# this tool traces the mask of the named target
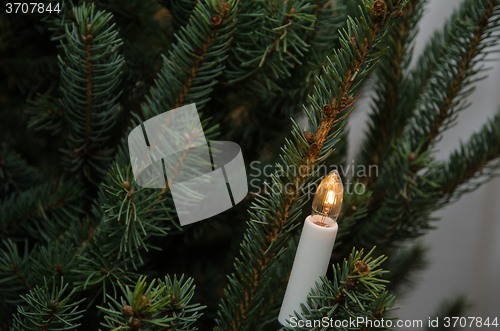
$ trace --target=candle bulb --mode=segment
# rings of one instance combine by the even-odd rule
[[[338,172],[334,170],[325,177],[319,185],[312,204],[312,214],[306,218],[298,246],[294,262],[278,319],[281,324],[285,326],[291,326],[285,321],[295,316],[294,311],[301,312],[300,304],[307,302],[307,297],[312,288],[316,288],[315,282],[320,282],[320,276],[326,274],[338,229],[338,226],[336,221],[340,212],[343,199],[343,186]]]

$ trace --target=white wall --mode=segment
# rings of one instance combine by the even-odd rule
[[[434,214],[442,219],[434,223],[437,229],[430,232],[421,240],[432,249],[429,251],[430,267],[422,273],[418,279],[418,285],[403,298],[399,300],[397,306],[402,307],[396,314],[403,319],[420,319],[425,321],[434,314],[441,301],[460,293],[465,294],[474,305],[469,312],[469,316],[498,317],[500,324],[500,239],[500,199],[500,180],[498,178],[472,193],[464,196],[458,202]],[[472,103],[471,107],[461,113],[456,126],[447,131],[438,146],[439,151],[437,155],[438,159],[446,159],[449,153],[458,146],[460,140],[466,141],[471,133],[478,130],[484,122],[496,112],[500,103],[500,69],[499,60],[488,64],[495,67],[488,72],[489,78],[477,84],[477,89],[469,99]],[[442,27],[444,21],[459,4],[458,0],[430,0],[421,23],[415,49],[416,55],[421,52],[426,42],[434,30]],[[350,120],[350,143],[353,148],[352,155],[356,155],[366,126],[369,99],[365,97],[359,104],[354,116]],[[477,328],[466,328],[473,330]]]

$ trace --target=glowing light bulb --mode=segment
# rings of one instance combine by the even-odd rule
[[[340,213],[343,199],[343,184],[337,170],[334,170],[327,175],[321,182],[314,197],[312,205],[312,216],[317,215],[321,215],[322,217],[329,217],[335,222]]]
[[[335,199],[333,191],[328,191],[327,194],[325,202],[325,204],[329,205],[333,205],[334,203],[334,197]]]

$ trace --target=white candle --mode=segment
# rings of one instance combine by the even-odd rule
[[[315,224],[322,221],[322,216],[318,215],[306,217],[291,273],[283,302],[278,319],[282,325],[288,325],[286,319],[290,320],[290,315],[295,316],[294,311],[303,312],[299,303],[305,303],[312,288],[316,288],[315,282],[320,282],[320,275],[324,275],[327,270],[337,233],[338,227],[337,223],[328,217],[324,217],[323,222],[329,226],[327,227]]]
[[[338,229],[336,220],[340,212],[343,196],[343,186],[337,171],[333,171],[325,177],[319,186],[313,201],[313,210],[312,215],[306,218],[294,261],[289,280],[278,319],[282,325],[289,326],[285,319],[289,319],[295,315],[294,310],[300,314],[302,310],[299,304],[307,302],[307,297],[312,288],[316,289],[315,282],[321,282],[320,276],[326,274]]]

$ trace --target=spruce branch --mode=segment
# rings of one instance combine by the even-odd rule
[[[311,191],[316,173],[312,166],[320,164],[332,151],[339,138],[349,113],[346,109],[352,106],[355,100],[351,95],[361,83],[383,52],[372,52],[386,33],[393,19],[397,17],[405,2],[390,3],[382,9],[372,8],[372,2],[367,2],[360,9],[361,18],[349,20],[351,34],[359,41],[357,48],[350,42],[351,36],[344,31],[341,35],[341,49],[334,52],[334,57],[329,60],[330,65],[324,69],[324,74],[318,78],[314,95],[310,97],[312,108],[306,110],[309,120],[309,131],[313,134],[314,142],[310,144],[306,139],[300,127],[294,123],[292,133],[294,141],[287,140],[283,150],[287,154],[281,155],[282,164],[277,165],[284,178],[275,175],[271,176],[272,184],[268,184],[269,195],[258,197],[250,213],[251,219],[241,247],[240,257],[235,260],[236,274],[229,275],[229,286],[225,293],[228,299],[224,299],[220,307],[216,330],[245,330],[255,328],[259,320],[262,303],[267,300],[266,286],[274,275],[274,269],[290,234],[299,224],[298,219]],[[297,170],[292,175],[288,170],[290,166]],[[339,118],[336,116],[345,110]]]
[[[78,220],[77,216],[83,213],[80,202],[83,195],[81,191],[75,188],[75,183],[61,179],[56,180],[36,185],[26,191],[12,194],[5,199],[0,204],[0,235],[4,236],[23,235],[28,235],[48,242],[58,237],[71,223],[75,224]]]
[[[14,331],[37,330],[45,331],[68,330],[74,330],[81,324],[74,324],[83,317],[83,311],[78,311],[78,305],[86,299],[74,302],[71,298],[76,291],[75,287],[66,297],[64,294],[68,288],[69,284],[64,282],[62,277],[60,282],[52,281],[52,289],[46,280],[44,286],[37,286],[22,298],[27,306],[18,306],[18,312],[14,316],[13,324],[10,330]],[[62,285],[56,286],[57,282]]]
[[[50,12],[44,17],[40,20],[46,25],[48,31],[52,32],[50,39],[53,41],[59,41],[65,38],[66,25],[70,24],[75,23],[76,16],[72,13],[75,6],[74,2],[75,1],[71,0],[60,3],[60,12],[58,13],[55,11]],[[48,0],[51,4],[51,6],[55,6],[56,2],[53,0]]]
[[[348,241],[350,232],[354,229],[357,222],[368,216],[370,203],[373,192],[368,189],[361,194],[345,194],[341,212],[338,218],[343,220],[338,223],[339,229],[335,243],[335,247],[344,246],[344,240]],[[360,182],[357,178],[349,185],[345,185],[345,192],[355,192],[355,189]]]
[[[321,277],[322,283],[317,285],[317,290],[312,289],[306,303],[300,305],[304,313],[296,311],[294,317],[303,322],[304,327],[285,327],[281,330],[310,330],[314,328],[321,330],[328,330],[332,328],[318,325],[318,321],[324,322],[326,320],[334,326],[336,321],[349,320],[355,318],[358,322],[358,318],[363,319],[366,323],[359,323],[354,330],[360,330],[369,329],[374,320],[383,318],[388,319],[385,314],[392,309],[396,299],[387,293],[385,286],[386,281],[381,278],[387,272],[379,267],[386,258],[382,256],[375,259],[371,258],[374,248],[365,255],[362,251],[352,251],[348,259],[344,259],[343,263],[333,267],[333,278],[329,279],[325,276]],[[383,330],[390,330],[390,328],[376,328]]]
[[[326,57],[332,56],[334,49],[340,48],[339,37],[339,31],[345,24],[345,6],[341,3],[337,1],[325,0],[316,0],[313,12],[314,19],[311,25],[311,29],[305,32],[304,41],[309,46],[302,55],[296,56],[301,65],[295,65],[290,71],[290,77],[284,77],[276,83],[282,88],[278,93],[266,90],[266,95],[262,96],[266,101],[265,106],[273,112],[288,117],[293,116],[301,110],[300,106],[308,101],[307,96],[313,92],[314,82],[315,77],[322,75],[322,69],[325,64]]]
[[[171,199],[163,197],[168,193],[138,188],[132,176],[126,138],[122,138],[114,163],[102,189],[98,193],[97,204],[93,206],[89,220],[76,230],[66,234],[68,242],[74,244],[72,249],[78,260],[78,267],[72,269],[72,263],[67,262],[67,268],[71,270],[69,276],[76,278],[75,283],[82,290],[90,290],[93,296],[89,302],[90,305],[101,295],[105,303],[107,288],[116,293],[118,281],[127,282],[137,277],[136,273],[127,271],[129,264],[137,268],[143,263],[138,249],[156,248],[147,242],[150,236],[165,235],[165,221],[174,222],[169,213],[173,210]],[[195,102],[202,105],[206,101],[217,76],[221,70],[234,24],[235,14],[234,2],[230,2],[230,11],[218,12],[227,10],[210,1],[205,1],[198,6],[189,26],[184,29],[179,38],[178,43],[170,53],[170,58],[164,57],[164,67],[147,103],[143,107],[143,118],[148,119],[176,106],[176,102]],[[191,53],[186,53],[186,49],[196,50],[200,43],[206,42],[205,54],[201,56]],[[213,127],[205,130],[206,138],[212,137],[216,131]],[[137,126],[142,120],[133,114],[132,126]],[[177,90],[166,83],[182,81]],[[202,37],[198,34],[201,24],[208,32]],[[214,16],[224,18],[221,22],[211,21]],[[205,128],[209,125],[206,118],[202,123]],[[167,107],[162,107],[167,100],[171,101]],[[52,274],[52,270],[45,268],[45,272]],[[44,258],[41,254],[35,258]],[[189,69],[185,71],[184,63]]]
[[[156,82],[156,87],[151,89],[150,94],[142,108],[142,118],[147,119],[169,110],[191,102],[196,102],[198,110],[208,101],[213,87],[218,82],[214,79],[222,72],[225,58],[235,25],[236,15],[236,1],[231,1],[224,4],[206,0],[198,4],[188,26],[182,28],[177,37],[178,42],[164,59],[163,67]],[[104,248],[99,253],[104,252],[104,257],[113,261],[117,258],[127,264],[132,263],[136,268],[142,261],[139,249],[156,248],[146,242],[150,236],[165,235],[169,227],[164,226],[165,220],[176,226],[171,214],[173,210],[173,202],[168,193],[168,187],[160,191],[137,187],[130,166],[127,140],[123,138],[113,165],[101,191],[99,193],[97,206],[93,210],[93,215],[96,222],[95,232],[92,240],[99,243],[96,247]],[[206,139],[214,137],[216,133],[216,127],[209,127],[208,119],[204,118],[202,122]],[[138,125],[142,120],[135,116],[132,121],[132,125]]]
[[[64,57],[59,57],[63,98],[60,102],[65,114],[66,125],[70,131],[68,142],[68,148],[62,151],[66,154],[63,159],[67,171],[76,174],[77,178],[83,179],[97,186],[111,160],[112,150],[109,146],[109,133],[113,125],[118,109],[117,100],[121,93],[118,89],[123,61],[123,57],[115,50],[123,44],[111,21],[113,15],[100,11],[96,11],[93,5],[84,5],[72,9],[75,16],[75,22],[72,26],[66,25],[64,42],[60,41],[64,51]]]
[[[172,31],[170,22],[171,18],[170,13],[156,1],[141,1],[135,0],[125,1],[101,0],[95,3],[96,8],[113,14],[112,23],[116,23],[115,28],[119,33],[124,44],[118,49],[125,59],[123,67],[122,80],[118,89],[123,91],[119,99],[119,111],[115,126],[122,129],[113,129],[111,138],[114,144],[119,143],[119,138],[128,132],[122,128],[130,124],[130,113],[140,114],[141,106],[161,67],[161,54],[166,53],[172,42]]]
[[[345,5],[340,1],[324,0],[311,1],[306,13],[310,14],[314,19],[306,25],[307,29],[303,33],[303,42],[307,43],[307,48],[301,54],[295,55],[297,60],[301,64],[295,64],[289,71],[289,75],[272,76],[267,67],[269,63],[265,64],[260,70],[268,72],[273,81],[279,88],[272,90],[265,88],[261,80],[262,76],[258,73],[241,84],[229,87],[237,93],[229,98],[239,103],[233,109],[231,117],[239,119],[230,129],[228,136],[233,140],[240,140],[240,147],[251,146],[246,153],[265,155],[266,163],[274,164],[278,159],[279,149],[283,140],[290,137],[290,130],[285,130],[276,135],[274,128],[279,127],[285,128],[290,126],[289,118],[299,116],[302,112],[302,104],[308,104],[308,94],[313,93],[314,81],[315,77],[321,75],[322,69],[325,64],[327,56],[332,56],[334,49],[340,47],[339,36],[339,31],[346,23]],[[338,149],[347,150],[347,145],[344,139],[339,145]],[[240,19],[237,32],[245,24]],[[233,42],[231,55],[234,55],[236,42]],[[259,22],[255,16],[257,12],[252,11],[254,20],[251,22]],[[247,45],[248,49],[255,50],[256,45]],[[231,71],[231,57],[230,55],[228,71]],[[247,84],[253,86],[251,89],[246,88]],[[340,157],[330,162],[340,161]],[[339,151],[338,156],[346,155]],[[255,149],[256,145],[264,147]],[[255,35],[252,28],[250,34]],[[258,111],[264,108],[266,112]],[[240,9],[240,16],[244,15]],[[248,42],[248,37],[243,41]],[[270,159],[270,155],[275,155]]]
[[[410,110],[406,113],[411,116],[417,105],[418,100],[423,94],[428,83],[440,61],[449,42],[452,35],[450,31],[454,28],[450,20],[444,25],[443,30],[436,30],[432,36],[426,44],[422,53],[418,58],[416,66],[409,72],[405,79],[409,81],[405,86],[405,92],[407,95],[406,101]]]
[[[416,173],[415,169],[426,166],[430,169],[436,166],[430,150],[417,156],[418,150],[413,153],[409,144],[395,145],[395,150],[384,164],[380,172],[383,179],[376,182],[377,186],[369,203],[369,215],[355,224],[351,230],[352,235],[346,242],[353,240],[346,245],[355,244],[364,247],[370,247],[376,244],[379,246],[400,240],[408,240],[421,236],[429,228],[430,212],[428,212],[429,200],[435,198],[435,193],[424,194],[422,187],[428,185],[435,188],[437,184],[430,181],[421,173]],[[412,221],[408,214],[416,210],[423,216],[417,220]],[[388,186],[384,191],[382,183]]]
[[[435,208],[438,208],[456,201],[465,193],[475,190],[493,177],[499,175],[498,170],[500,166],[500,112],[498,112],[495,117],[489,120],[479,131],[474,133],[466,142],[461,144],[460,148],[451,153],[448,160],[442,163],[426,175],[430,181],[435,182],[440,186],[436,189],[440,192],[439,201]]]
[[[424,152],[435,143],[439,134],[452,124],[456,117],[457,112],[467,107],[466,98],[473,90],[470,86],[478,80],[485,77],[474,77],[485,69],[478,64],[498,41],[499,35],[495,31],[498,26],[500,18],[498,10],[498,1],[492,0],[478,2],[472,1],[465,1],[459,11],[455,13],[451,20],[450,34],[447,38],[450,47],[446,47],[433,74],[429,79],[429,84],[424,94],[421,98],[409,129],[413,149],[415,149],[425,141],[420,149],[420,153]]]
[[[107,294],[112,293],[115,298],[117,294],[119,281],[130,283],[139,276],[135,273],[127,270],[127,261],[117,258],[117,255],[111,256],[104,255],[97,242],[85,247],[85,251],[77,255],[78,261],[77,268],[71,272],[77,275],[74,284],[81,290],[93,290],[93,294],[88,303],[89,307],[101,294],[102,302],[106,302]],[[127,260],[130,264],[131,257]]]
[[[305,41],[308,31],[313,30],[311,26],[316,18],[313,12],[316,6],[308,1],[292,0],[294,1],[258,2],[243,2],[240,10],[238,26],[235,35],[234,45],[226,72],[226,76],[229,84],[240,84],[251,79],[252,83],[248,85],[258,91],[278,91],[282,88],[274,81],[287,78],[291,75],[290,71],[297,65],[303,63],[299,60],[308,50],[309,44]],[[258,31],[254,31],[256,26],[260,26]]]
[[[54,135],[61,132],[64,118],[64,112],[61,108],[60,99],[47,95],[40,95],[31,102],[32,106],[27,111],[28,115],[32,115],[27,126],[35,131],[47,131]]]
[[[19,295],[23,294],[32,289],[32,280],[30,270],[30,259],[31,253],[28,246],[28,241],[25,241],[24,254],[21,256],[15,244],[10,240],[3,240],[3,247],[0,253],[0,292],[6,304],[16,304],[22,301]]]
[[[426,0],[409,1],[403,14],[389,34],[384,45],[389,47],[385,56],[381,58],[376,70],[375,95],[372,101],[374,112],[370,114],[370,124],[361,154],[361,163],[367,166],[372,165],[379,166],[390,150],[395,141],[399,137],[411,111],[407,110],[411,97],[410,90],[415,88],[412,81],[406,79],[408,69],[413,51],[414,37],[418,31],[417,25],[422,15]],[[376,180],[371,177],[366,177],[367,181]]]
[[[9,194],[16,192],[23,191],[34,185],[40,181],[41,177],[37,169],[31,166],[22,158],[20,154],[15,151],[5,142],[3,142],[0,147],[0,197],[5,197]],[[0,215],[2,215],[1,211]]]
[[[94,281],[88,281],[111,265],[119,265],[123,267],[131,262],[135,266],[142,261],[138,249],[152,247],[146,244],[146,239],[153,235],[165,235],[166,227],[161,223],[167,220],[172,221],[170,214],[172,201],[163,197],[165,193],[137,187],[130,168],[130,160],[127,148],[127,140],[123,138],[117,152],[114,165],[104,183],[103,190],[99,190],[98,204],[92,208],[93,221],[91,238],[83,236],[77,246],[81,247],[83,259],[88,263],[88,272],[81,284],[97,284],[105,278],[100,276]],[[174,46],[169,58],[164,57],[164,65],[157,82],[156,87],[151,89],[151,96],[143,107],[143,118],[147,119],[175,107],[178,102],[183,103],[188,100],[203,104],[216,81],[212,80],[222,68],[224,56],[234,23],[234,2],[230,3],[232,7],[228,11],[227,7],[222,8],[211,1],[205,1],[197,7],[196,13],[191,20],[191,25],[182,30],[178,39],[179,44]],[[90,252],[94,257],[100,257],[96,264],[83,256]],[[205,45],[203,56],[194,53],[200,43]],[[166,82],[181,82],[176,90]],[[205,131],[207,137],[211,137],[215,128],[210,128]],[[138,125],[141,119],[134,115],[132,125]],[[207,32],[206,34],[197,34],[201,24]],[[210,21],[215,16],[225,20],[220,22]],[[206,128],[208,124],[206,119],[201,123]],[[167,101],[169,106],[163,107]],[[190,87],[196,90],[191,92]]]
[[[199,0],[161,0],[160,2],[169,9],[172,14],[172,19],[174,27],[177,30],[185,26],[189,23],[189,19],[194,10],[198,4]]]
[[[102,170],[108,165],[113,151],[107,147],[109,131],[112,127],[118,105],[117,100],[119,96],[118,87],[123,59],[117,50],[121,44],[110,14],[95,10],[93,5],[85,5],[74,8],[69,14],[74,22],[71,28],[66,26],[63,47],[66,57],[60,59],[62,72],[61,77],[64,81],[62,106],[66,106],[66,118],[71,120],[73,132],[70,141],[80,144],[79,155],[73,154],[80,161],[73,170],[88,166],[94,166]],[[115,245],[112,250],[116,251],[116,242],[111,242],[102,235],[105,231],[100,230],[95,220],[89,219],[80,226],[73,227],[55,242],[50,244],[55,250],[42,250],[33,259],[40,267],[37,274],[38,278],[56,273],[66,273],[83,289],[93,289],[96,293],[92,301],[96,298],[101,291],[105,293],[106,285],[113,287],[118,279],[123,281],[136,276],[132,273],[123,271],[128,263],[137,263],[137,257],[125,260],[109,253],[105,257],[99,249],[99,244]],[[74,260],[64,258],[64,253],[68,251],[77,256],[78,265],[75,265]],[[95,154],[87,153],[95,146]],[[69,64],[68,68],[63,66],[64,61]],[[101,211],[97,216],[103,216]],[[62,24],[67,24],[63,19]]]
[[[418,237],[431,227],[429,223],[431,211],[435,209],[435,203],[428,203],[439,198],[438,188],[440,183],[418,171],[425,168],[431,172],[438,166],[434,161],[432,147],[438,134],[447,128],[455,120],[457,112],[468,106],[465,100],[472,90],[471,86],[477,79],[476,75],[483,70],[478,64],[498,41],[498,34],[494,32],[499,23],[498,6],[496,1],[483,1],[479,4],[473,1],[465,1],[448,22],[447,36],[443,39],[448,42],[442,50],[438,63],[427,80],[427,86],[419,99],[416,110],[396,142],[392,152],[381,166],[380,176],[373,188],[374,196],[370,203],[371,214],[355,226],[351,244],[363,247],[369,247]]]
[[[184,281],[184,275],[179,279],[175,276],[173,280],[168,276],[163,281],[159,279],[151,281],[148,286],[144,277],[139,278],[133,289],[126,285],[119,284],[123,294],[120,298],[120,302],[110,296],[109,308],[98,307],[105,315],[106,322],[100,324],[107,328],[115,330],[119,329],[140,330],[138,329],[157,330],[195,330],[192,326],[195,321],[201,316],[200,311],[206,307],[189,303],[193,296],[195,287],[191,278]]]
[[[165,222],[173,220],[168,212],[173,212],[173,208],[168,207],[173,204],[172,198],[163,198],[166,189],[159,191],[143,188],[134,189],[134,179],[130,165],[120,171],[118,164],[111,169],[109,176],[111,180],[107,183],[103,184],[107,198],[100,207],[95,209],[95,215],[99,215],[102,208],[105,216],[104,225],[99,230],[97,237],[102,238],[102,247],[106,255],[117,253],[119,258],[123,256],[138,257],[139,261],[143,262],[140,252],[141,248],[148,251],[148,247],[152,247],[147,241],[152,236],[165,236],[170,228],[165,226]]]
[[[78,268],[80,260],[77,257],[77,251],[74,247],[73,243],[65,238],[65,239],[58,241],[57,240],[51,241],[49,245],[40,245],[35,247],[32,252],[31,258],[31,262],[33,265],[32,272],[35,284],[43,284],[45,283],[50,285],[50,281],[61,279],[63,276],[67,283],[73,284],[77,277],[73,271]]]
[[[49,330],[56,318],[54,306],[41,323],[18,295],[31,299],[35,293],[57,291],[62,276],[72,290],[90,298],[88,305],[107,303],[100,313],[105,315],[104,328],[193,330],[202,307],[187,305],[193,294],[193,282],[167,278],[149,285],[137,273],[150,272],[141,253],[156,249],[153,236],[171,236],[170,229],[176,225],[169,188],[158,191],[137,187],[131,172],[126,137],[132,127],[174,108],[193,102],[205,110],[201,120],[207,139],[219,133],[209,117],[224,116],[219,110],[227,90],[216,81],[228,78],[233,70],[244,85],[230,86],[230,93],[244,91],[263,109],[255,109],[263,118],[281,121],[279,114],[295,114],[302,103],[310,122],[306,132],[294,122],[291,138],[287,139],[266,194],[256,198],[226,295],[220,306],[216,330],[263,330],[275,321],[293,261],[303,213],[309,209],[307,203],[321,175],[319,166],[341,161],[346,149],[345,123],[359,96],[359,87],[381,59],[379,82],[388,81],[386,89],[380,88],[385,110],[397,125],[372,134],[381,137],[380,177],[362,194],[346,194],[339,222],[340,230],[333,259],[340,260],[355,242],[368,247],[378,241],[390,245],[417,236],[430,227],[431,213],[498,174],[499,114],[441,164],[434,161],[431,149],[465,103],[468,90],[482,69],[478,64],[495,40],[496,6],[486,25],[482,21],[486,0],[466,0],[468,8],[459,11],[441,33],[434,37],[413,71],[407,68],[419,12],[417,0],[401,11],[408,0],[369,0],[344,2],[321,0],[246,1],[230,0],[170,1],[185,10],[174,17],[177,36],[170,53],[165,52],[163,69],[154,85],[153,80],[160,66],[157,60],[170,42],[170,28],[158,29],[161,19],[171,16],[155,2],[103,0],[94,2],[95,8],[113,13],[108,22],[102,13],[103,33],[123,38],[123,46],[98,38],[75,13],[92,5],[84,0],[68,0],[61,4],[62,13],[51,15],[37,26],[52,29],[54,40],[62,40],[60,67],[62,84],[55,78],[48,92],[32,101],[30,128],[71,134],[69,142],[91,147],[93,154],[65,152],[66,171],[79,173],[84,185],[24,179],[37,171],[9,148],[4,154],[8,170],[0,156],[0,176],[5,169],[8,190],[0,203],[0,218],[8,236],[26,234],[47,241],[18,251],[12,240],[6,241],[0,255],[0,294],[9,301],[0,300],[1,330],[9,320],[14,304],[21,303],[15,329],[24,329],[32,322]],[[352,259],[334,268],[334,278],[323,278],[297,316],[311,320],[324,317],[366,317],[370,321],[382,317],[395,301],[389,297],[373,260],[353,252]],[[33,75],[18,83],[22,92],[31,94],[58,71],[56,56],[45,56],[22,69],[6,73],[15,80],[33,68]],[[95,64],[95,55],[105,48],[113,55],[123,54],[123,82],[118,72],[107,72]],[[395,283],[413,267],[400,262],[422,257],[418,249],[403,252],[391,265]],[[442,123],[433,95],[436,85],[453,97]],[[338,32],[344,8],[360,10],[355,3],[362,3],[359,20],[349,17],[346,28]],[[418,118],[403,130],[411,116],[421,116],[430,119],[421,132],[411,132]],[[256,151],[274,155],[267,146],[261,150],[243,133],[243,142]],[[113,110],[113,115],[95,121],[100,127],[90,126],[96,113]],[[386,32],[402,13],[402,20],[391,33],[392,41],[384,43]],[[89,165],[96,185],[86,185],[85,164]],[[246,101],[237,100],[232,119],[242,115],[241,104]],[[448,71],[446,60],[455,63],[462,73]],[[463,80],[454,85],[444,79],[448,75]],[[72,320],[57,329],[76,329]],[[482,24],[480,40],[472,36]],[[22,66],[26,58],[8,62]],[[459,64],[468,56],[468,70]],[[277,131],[270,120],[264,127]],[[466,47],[476,41],[476,52]],[[85,208],[81,208],[80,198],[85,195]],[[81,220],[68,226],[66,219]],[[219,288],[207,286],[216,296]],[[150,97],[143,96],[153,83]],[[60,85],[62,95],[51,90]],[[405,113],[395,110],[405,104]],[[64,109],[66,104],[80,111]],[[50,191],[45,197],[43,187]]]
[[[169,53],[163,60],[163,67],[156,81],[156,87],[151,90],[146,103],[142,108],[143,118],[147,119],[171,109],[195,102],[199,111],[210,100],[209,96],[217,82],[216,78],[222,73],[235,27],[237,12],[237,1],[221,2],[205,0],[198,4],[189,20],[189,24],[181,29],[176,36],[177,42]]]

